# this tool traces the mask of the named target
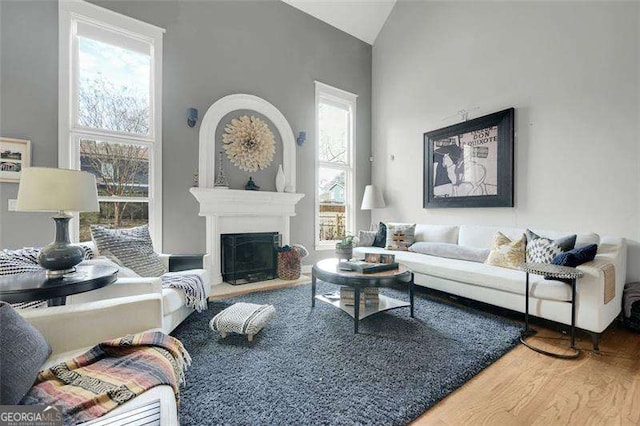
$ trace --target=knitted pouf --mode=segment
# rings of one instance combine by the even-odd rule
[[[210,322],[210,328],[215,331],[219,331],[223,339],[228,333],[232,332],[247,335],[249,341],[252,341],[254,335],[264,328],[275,314],[275,308],[271,305],[262,305],[239,302],[223,310],[214,317]]]

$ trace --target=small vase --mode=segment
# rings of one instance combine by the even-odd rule
[[[277,192],[283,192],[285,188],[286,181],[282,165],[279,165],[278,171],[276,177],[275,184]]]

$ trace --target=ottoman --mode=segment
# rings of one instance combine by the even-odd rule
[[[275,308],[271,305],[262,305],[239,302],[223,310],[214,317],[210,322],[210,328],[215,331],[220,331],[221,338],[225,338],[228,333],[232,332],[247,335],[250,342],[253,340],[253,336],[266,326],[270,320],[275,314]]]

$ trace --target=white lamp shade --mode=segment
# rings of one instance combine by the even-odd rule
[[[95,212],[99,210],[96,182],[94,175],[82,171],[52,168],[29,167],[22,169],[16,206],[17,211],[33,211],[54,212],[58,211],[85,212]]]
[[[377,208],[384,208],[386,205],[383,196],[381,192],[378,188],[373,185],[366,185],[365,190],[361,207],[362,210],[369,210]]]

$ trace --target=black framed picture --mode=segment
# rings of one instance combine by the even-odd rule
[[[510,108],[502,111],[429,132],[424,134],[424,157],[423,204],[424,208],[502,207],[514,207],[514,109]]]

